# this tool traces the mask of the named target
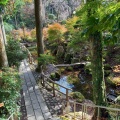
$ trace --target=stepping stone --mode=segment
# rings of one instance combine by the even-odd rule
[[[38,110],[34,110],[35,114],[37,120],[45,120],[42,114],[42,113],[41,109],[36,109]]]
[[[29,120],[36,120],[35,116],[31,116],[31,117],[26,118]]]

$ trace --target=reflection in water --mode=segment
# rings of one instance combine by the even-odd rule
[[[75,86],[67,82],[67,76],[62,76],[59,81],[57,81],[55,82],[67,88],[71,88],[71,89]],[[60,90],[62,93],[66,93],[66,89],[61,87],[60,86]],[[70,92],[70,91],[69,90],[69,92]]]

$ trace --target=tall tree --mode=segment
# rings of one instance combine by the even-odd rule
[[[112,4],[107,1],[105,3],[101,0],[102,1],[96,0],[87,0],[86,4],[82,7],[78,13],[77,13],[80,18],[77,24],[80,23],[80,24],[79,28],[83,30],[81,35],[87,38],[91,44],[91,54],[92,72],[93,90],[93,100],[96,105],[105,105],[105,97],[106,99],[105,90],[104,74],[103,67],[102,55],[103,47],[103,42],[102,33],[106,33],[106,31],[108,31],[115,25],[116,21],[117,20],[119,19],[120,11],[120,3],[117,3],[117,4],[113,1],[112,0]],[[95,110],[94,118],[92,119],[96,120],[97,110]],[[100,111],[100,115],[102,112],[104,111]],[[92,7],[93,6],[95,7]]]
[[[103,63],[102,59],[103,59],[102,53],[103,49],[102,42],[102,36],[101,31],[98,30],[100,29],[94,29],[99,23],[100,19],[99,12],[98,13],[99,9],[99,8],[101,4],[101,2],[96,0],[87,0],[85,5],[87,9],[85,10],[87,11],[86,14],[86,26],[87,24],[86,28],[88,36],[88,40],[90,41],[91,45],[91,58],[92,74],[93,90],[93,100],[96,105],[103,105],[105,102],[105,87],[104,74]],[[95,5],[95,7],[92,7],[90,6]],[[96,115],[98,113],[95,113],[95,117]]]
[[[5,46],[6,38],[3,25],[2,13],[0,13],[0,68],[3,67],[8,66],[8,62],[6,53]],[[9,1],[7,0],[1,0],[0,3],[0,11],[4,11],[1,9],[3,9],[3,5],[4,5]]]
[[[37,45],[37,53],[39,58],[40,56],[40,54],[44,54],[44,48],[43,39],[42,30],[43,26],[42,22],[43,24],[42,17],[42,0],[34,0],[35,11],[35,15],[36,27],[36,31]],[[40,70],[40,67],[41,65],[38,61],[38,65],[37,70]]]

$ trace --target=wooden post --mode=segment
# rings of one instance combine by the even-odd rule
[[[66,89],[66,99],[67,103],[69,100],[68,93],[68,89]]]
[[[68,93],[68,89],[66,89],[66,96],[67,108],[67,112],[68,112],[69,100]]]
[[[84,114],[82,115],[84,115],[83,119],[85,119],[85,103],[84,106],[84,110],[83,108]]]
[[[82,103],[82,105],[82,120],[83,120],[83,115],[84,107]]]
[[[98,105],[98,111],[97,120],[99,120],[100,114],[100,109]]]
[[[85,119],[87,119],[87,105],[85,103]]]
[[[53,95],[55,98],[55,85],[53,81]]]
[[[45,86],[45,78],[43,74],[41,74],[41,79],[42,77],[41,83],[44,88]]]
[[[76,102],[74,102],[74,120],[76,119],[76,113],[75,115],[76,109]]]

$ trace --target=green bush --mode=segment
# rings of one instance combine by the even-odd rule
[[[40,54],[40,57],[38,58],[39,64],[43,65],[44,68],[47,64],[52,63],[56,60],[55,59],[53,56],[45,54]]]
[[[80,80],[79,79],[78,77],[73,74],[69,75],[68,74],[67,82],[74,85],[78,85]]]
[[[6,22],[4,22],[4,26],[5,30],[6,33],[10,33],[14,28],[14,26]]]
[[[20,94],[19,95],[21,85],[21,81],[18,73],[17,70],[16,70],[12,68],[5,68],[1,70],[0,71],[0,103],[4,103],[4,106],[0,108],[0,120],[6,117],[11,114],[11,113],[16,112],[17,106],[17,98],[18,98]]]
[[[21,49],[19,41],[16,41],[12,39],[11,38],[8,42],[7,47],[6,45],[6,50],[9,64],[9,66],[14,66],[12,65],[19,66],[21,60],[25,59],[27,56],[27,51]]]
[[[81,102],[86,98],[79,92],[73,92],[69,95],[71,96],[75,99],[76,99],[77,102]]]

